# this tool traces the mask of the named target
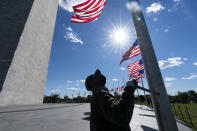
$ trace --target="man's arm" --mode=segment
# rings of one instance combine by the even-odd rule
[[[104,118],[110,122],[111,122],[117,125],[122,126],[127,126],[130,122],[133,113],[134,103],[134,93],[136,85],[137,84],[133,85],[128,85],[126,86],[124,91],[122,94],[122,96],[118,102],[111,94],[105,92],[101,92],[97,94],[97,102],[100,108],[101,112],[102,113]]]

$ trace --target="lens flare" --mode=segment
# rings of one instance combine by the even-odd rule
[[[125,44],[128,40],[129,36],[128,38],[128,32],[126,30],[122,29],[116,29],[118,30],[114,30],[111,35],[113,37],[111,38],[114,43],[119,44]]]

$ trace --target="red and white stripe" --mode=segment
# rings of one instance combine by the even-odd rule
[[[144,78],[145,76],[145,74],[140,74],[142,75],[133,76],[135,75],[131,76],[130,75],[130,79],[135,79]]]
[[[89,0],[85,2],[78,5],[74,6],[73,7],[75,13],[72,17],[71,22],[74,23],[84,23],[89,22],[98,18],[100,15],[107,1],[108,0]]]
[[[138,71],[143,70],[143,67],[142,69],[138,69],[130,71],[129,72],[130,75],[136,74]]]
[[[141,53],[140,50],[139,44],[132,52],[130,56],[127,58],[129,59],[138,55]]]
[[[143,64],[141,65],[140,66],[139,61],[134,62],[136,63],[131,64],[128,66],[129,74],[134,74],[138,72],[139,71],[144,69],[144,65]]]

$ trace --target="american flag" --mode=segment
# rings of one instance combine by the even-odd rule
[[[141,80],[140,79],[136,79],[137,82],[140,83],[141,83]]]
[[[124,87],[122,87],[124,86],[120,87],[120,91],[124,91]]]
[[[109,90],[109,93],[112,93],[113,91],[113,89]]]
[[[132,64],[128,66],[129,73],[130,77],[130,79],[138,79],[144,77],[144,67],[142,59],[139,60]]]
[[[131,75],[136,73],[140,70],[143,70],[144,68],[143,62],[141,58],[140,60],[136,61],[135,63],[131,64],[128,66],[129,74],[131,74]]]
[[[104,8],[105,4],[106,4],[107,0],[87,0],[86,2],[79,4],[75,6],[73,6],[74,11],[75,13],[72,17],[71,22],[74,23],[86,23],[96,19],[100,16],[101,13]]]
[[[117,88],[116,87],[115,92],[118,92],[119,89]]]
[[[121,61],[120,60],[120,64],[124,61],[131,58],[136,56],[140,54],[141,53],[140,50],[139,44],[137,40],[136,40],[134,44],[131,46],[129,50],[127,50],[127,52],[121,57],[123,57]]]
[[[144,72],[144,70],[139,70],[138,72],[134,74],[130,74],[130,79],[137,79],[145,77]]]

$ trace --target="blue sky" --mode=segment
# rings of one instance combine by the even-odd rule
[[[127,1],[117,0],[108,0],[108,1],[100,17],[96,20],[85,24],[73,23],[70,22],[71,18],[74,13],[71,6],[78,4],[86,0],[60,0],[57,15],[53,41],[45,90],[45,95],[49,95],[52,93],[59,93],[61,96],[74,94],[76,96],[80,91],[82,95],[85,91],[86,93],[84,82],[85,78],[89,75],[95,72],[98,67],[107,78],[107,87],[111,89],[123,84],[123,80],[128,81],[128,73],[127,66],[140,58],[140,55],[125,62],[120,66],[119,64],[122,54],[132,45],[136,38],[135,31],[130,13],[126,6]],[[188,1],[184,0],[171,0],[167,1],[159,0],[140,0],[141,5],[147,24],[150,34],[160,67],[168,94],[176,94],[177,91],[186,91],[192,89],[197,91],[197,43],[196,45],[197,37],[197,23],[196,25],[197,17],[197,0],[192,0]],[[124,28],[129,34],[129,39],[122,45],[117,44],[113,39],[109,37],[116,28]],[[148,88],[146,78],[144,80],[145,88]]]

